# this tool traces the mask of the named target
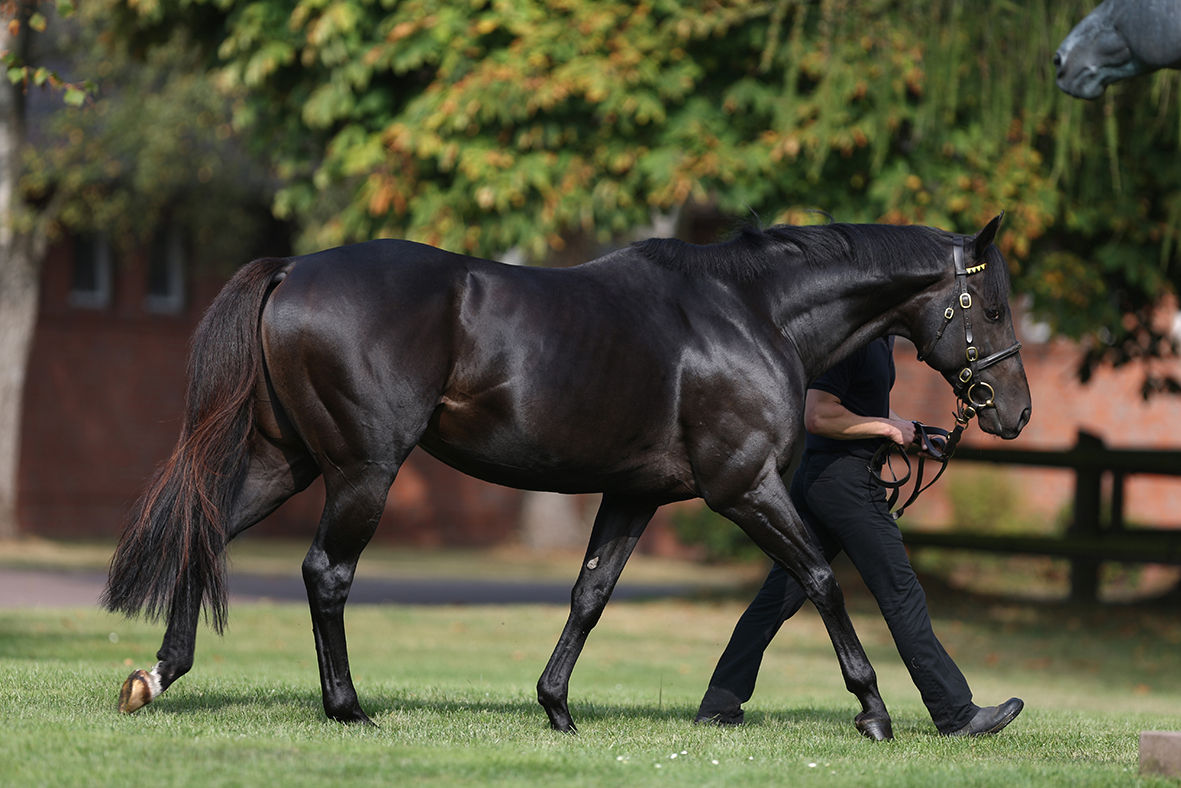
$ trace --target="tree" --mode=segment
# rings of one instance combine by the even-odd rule
[[[32,69],[25,63],[30,31],[46,29],[47,20],[34,3],[6,0],[0,7],[0,59],[8,78],[0,84],[0,539],[16,536],[17,461],[19,456],[21,407],[25,374],[37,313],[40,267],[48,236],[44,221],[25,202],[19,188],[21,157],[27,134],[24,98],[30,84],[65,89],[68,102],[79,103],[84,96],[81,86],[64,83],[56,74],[44,68]],[[63,2],[63,12],[72,10]]]
[[[235,120],[265,153],[283,183],[273,207],[302,226],[304,250],[379,236],[406,236],[464,252],[495,256],[516,245],[540,260],[576,232],[605,237],[649,222],[651,214],[697,200],[738,218],[756,211],[767,221],[806,220],[800,208],[819,207],[842,221],[920,222],[968,232],[1002,208],[1008,209],[1001,245],[1036,312],[1061,334],[1081,339],[1090,348],[1085,365],[1172,353],[1171,343],[1151,318],[1162,294],[1176,291],[1181,198],[1176,102],[1181,82],[1174,71],[1112,91],[1099,105],[1074,102],[1055,88],[1051,57],[1062,36],[1091,8],[1080,0],[963,3],[958,0],[735,0],[706,4],[664,0],[473,0],[469,2],[341,0],[202,0],[180,5],[138,1],[124,5],[125,29],[144,42],[183,25],[204,42],[220,82],[243,92]]]
[[[230,145],[229,99],[210,83],[199,52],[180,30],[168,36],[161,45],[132,52],[111,31],[111,2],[94,0],[74,11],[71,4],[59,0],[54,5],[16,2],[0,5],[7,23],[0,32],[0,46],[9,77],[0,94],[0,458],[0,538],[16,536],[16,492],[21,406],[25,371],[37,315],[41,263],[48,243],[65,232],[101,231],[123,253],[143,247],[166,222],[182,223],[193,234],[196,265],[231,270],[258,247],[252,240],[261,228],[256,205],[268,199],[262,172]],[[96,83],[68,83],[45,63],[95,77]],[[39,34],[35,47],[25,38],[31,29]],[[40,85],[53,90],[49,98],[39,92]]]

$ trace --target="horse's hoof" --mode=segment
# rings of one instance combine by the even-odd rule
[[[550,721],[552,729],[559,732],[573,734],[577,734],[577,729],[571,716],[567,715],[561,718],[556,718],[551,716]]]
[[[120,692],[118,704],[118,710],[123,713],[131,714],[149,703],[160,694],[159,682],[155,674],[142,670],[133,671],[123,685]]]
[[[884,741],[893,739],[892,724],[889,717],[881,718],[866,718],[862,715],[858,715],[855,719],[855,724],[858,730],[865,736],[876,741]]]
[[[346,710],[338,711],[330,711],[325,708],[325,713],[328,719],[347,725],[356,725],[377,727],[359,705]]]

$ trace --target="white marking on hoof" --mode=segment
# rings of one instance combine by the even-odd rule
[[[598,566],[599,562],[599,557],[596,556],[588,561],[586,564],[586,568],[589,570],[594,570]]]
[[[151,702],[162,693],[157,664],[151,671],[137,670],[131,673],[121,688],[118,704],[119,712],[130,714]]]

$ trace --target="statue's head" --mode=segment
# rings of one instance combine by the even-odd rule
[[[1065,92],[1078,98],[1093,100],[1099,98],[1111,83],[1153,70],[1129,45],[1126,33],[1121,27],[1123,9],[1120,5],[1121,0],[1106,0],[1067,35],[1052,58],[1056,71],[1056,84]]]

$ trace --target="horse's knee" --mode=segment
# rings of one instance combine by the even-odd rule
[[[844,607],[844,600],[843,593],[830,566],[826,563],[822,563],[815,566],[804,568],[801,572],[800,582],[810,599],[822,610],[827,609],[833,610]]]

